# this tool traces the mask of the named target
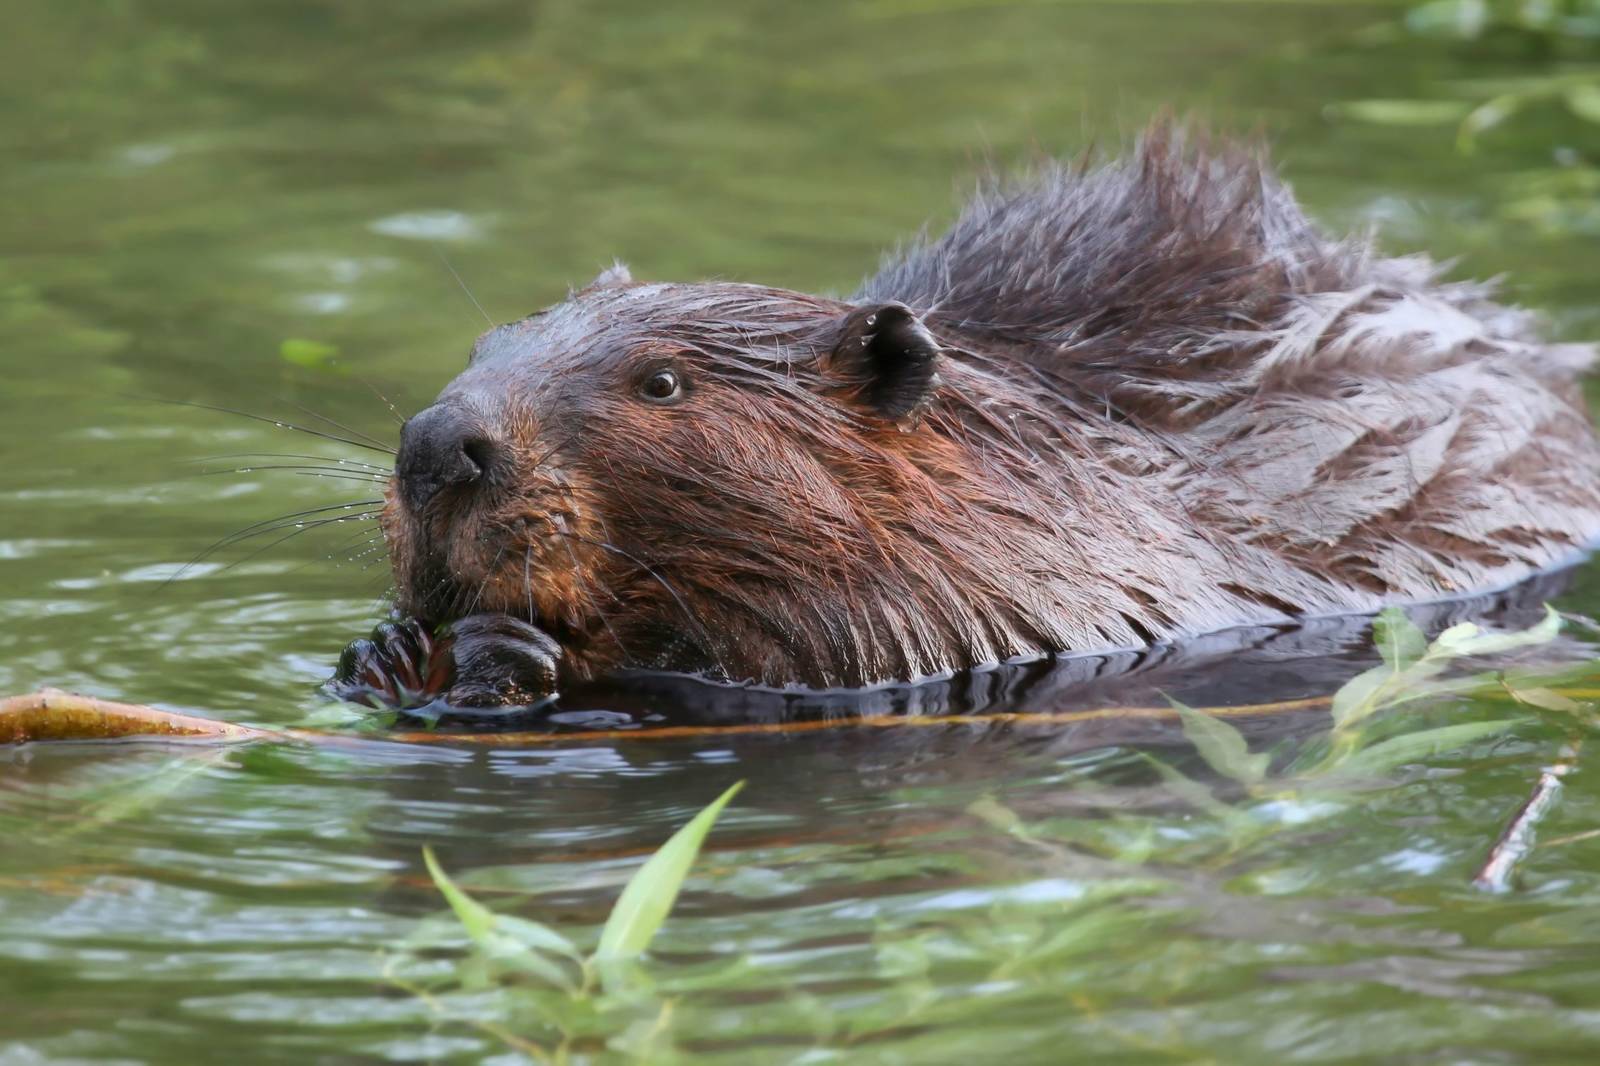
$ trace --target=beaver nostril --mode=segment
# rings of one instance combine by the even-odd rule
[[[482,436],[474,436],[463,441],[461,445],[462,452],[468,461],[477,468],[477,476],[481,477],[488,472],[491,466],[495,444],[492,440]]]
[[[450,404],[435,404],[407,421],[401,432],[401,445],[395,466],[401,496],[409,508],[416,514],[444,488],[468,486],[482,481],[492,469],[496,446],[472,412]]]

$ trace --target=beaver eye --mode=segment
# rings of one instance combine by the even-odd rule
[[[645,398],[658,403],[671,402],[681,398],[683,391],[682,384],[677,373],[669,369],[663,369],[653,373],[640,384],[640,392]]]

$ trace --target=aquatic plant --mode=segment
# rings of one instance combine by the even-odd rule
[[[575,1042],[587,1034],[606,1033],[604,1042],[636,1056],[664,1053],[671,1007],[650,998],[649,983],[635,963],[648,949],[673,906],[699,850],[721,812],[745,784],[738,781],[671,836],[632,876],[613,906],[592,952],[584,954],[571,937],[532,919],[491,911],[455,883],[439,864],[431,848],[423,849],[424,865],[471,945],[471,953],[456,962],[442,982],[430,982],[426,976],[409,976],[427,952],[442,943],[438,925],[427,925],[384,967],[387,980],[420,996],[443,1021],[457,1021],[476,1028],[541,1061],[566,1061]],[[495,1007],[488,1015],[476,1008],[477,993],[493,990]],[[551,1033],[555,1039],[547,1047],[524,1034],[530,1031]]]
[[[1459,118],[1457,145],[1464,152],[1473,152],[1482,134],[1521,113],[1540,105],[1554,105],[1586,123],[1600,123],[1600,2],[1583,0],[1432,0],[1408,11],[1404,24],[1414,33],[1468,40],[1513,35],[1531,39],[1541,60],[1536,71],[1523,77],[1462,86],[1468,99],[1478,98]],[[1592,163],[1567,150],[1563,163],[1569,169],[1592,170]]]
[[[1120,764],[1149,767],[1155,782],[1106,786],[1096,817],[1084,817],[1083,796],[1060,812],[1019,810],[989,791],[969,803],[966,814],[1034,858],[995,857],[1028,878],[1014,891],[992,889],[953,911],[909,904],[877,915],[865,941],[841,942],[790,976],[755,944],[719,944],[710,957],[645,958],[711,825],[738,786],[696,816],[633,874],[590,951],[579,948],[580,935],[486,908],[448,877],[429,850],[424,859],[454,918],[426,920],[411,942],[389,957],[387,979],[423,999],[438,1023],[470,1027],[537,1061],[711,1061],[719,1051],[747,1055],[752,1042],[830,1057],[892,1038],[907,1057],[921,1050],[961,1058],[955,1039],[980,1053],[987,1019],[1037,999],[1043,986],[1091,1023],[1137,986],[1141,1001],[1182,993],[1183,974],[1146,966],[1164,950],[1151,929],[1201,914],[1274,925],[1279,885],[1306,875],[1275,864],[1240,876],[1251,856],[1286,852],[1265,845],[1360,812],[1409,777],[1395,772],[1504,738],[1535,716],[1549,715],[1575,733],[1590,724],[1588,705],[1571,696],[1596,665],[1515,667],[1488,660],[1555,641],[1563,619],[1549,609],[1540,623],[1520,631],[1489,631],[1471,623],[1452,626],[1431,641],[1399,610],[1384,611],[1373,627],[1381,662],[1351,679],[1333,696],[1330,727],[1313,738],[1256,751],[1233,723],[1175,703],[1206,776],[1172,758],[1129,751]],[[1531,844],[1531,831],[1575,753],[1570,744],[1493,846],[1478,878],[1483,888],[1504,888]],[[1179,1034],[1133,1029],[1107,1016],[1100,1035],[1140,1056],[1193,1056]],[[1463,720],[1461,708],[1508,705],[1529,712]],[[917,866],[886,874],[925,878],[940,861],[937,844]]]
[[[1334,695],[1330,707],[1333,727],[1320,744],[1311,745],[1287,766],[1277,785],[1302,785],[1322,779],[1379,774],[1434,753],[1453,750],[1516,725],[1516,719],[1450,724],[1375,740],[1369,727],[1377,714],[1429,699],[1504,691],[1519,703],[1570,711],[1576,705],[1546,687],[1532,684],[1524,675],[1500,670],[1449,676],[1448,669],[1457,661],[1503,654],[1521,648],[1549,643],[1560,633],[1562,617],[1547,606],[1544,619],[1528,629],[1510,632],[1483,631],[1476,623],[1464,622],[1446,629],[1431,643],[1400,608],[1388,608],[1377,616],[1372,630],[1383,662],[1347,681]],[[1218,774],[1255,789],[1264,786],[1270,755],[1251,752],[1237,729],[1230,723],[1173,701],[1182,716],[1185,733],[1207,764]]]
[[[1430,0],[1410,8],[1405,17],[1405,25],[1416,33],[1472,39],[1499,32],[1515,32],[1529,35],[1583,39],[1600,39],[1600,3],[1595,0]]]
[[[1326,113],[1341,119],[1375,125],[1403,127],[1454,127],[1456,150],[1465,155],[1493,152],[1497,157],[1522,160],[1515,171],[1495,178],[1495,212],[1509,222],[1529,224],[1555,234],[1600,232],[1600,211],[1594,206],[1600,189],[1600,162],[1591,150],[1593,126],[1600,123],[1600,3],[1595,0],[1433,0],[1410,7],[1401,19],[1373,27],[1363,36],[1368,44],[1383,46],[1405,41],[1413,50],[1421,40],[1460,53],[1471,76],[1456,76],[1430,87],[1424,96],[1349,100],[1328,104]]]

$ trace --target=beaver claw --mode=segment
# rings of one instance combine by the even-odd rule
[[[460,708],[524,706],[540,702],[555,694],[561,649],[554,639],[528,623],[504,614],[483,614],[464,617],[435,632],[415,618],[379,624],[370,639],[354,641],[343,651],[337,670],[325,687],[332,695],[345,700],[408,709],[439,702]]]

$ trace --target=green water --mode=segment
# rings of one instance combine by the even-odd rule
[[[1405,36],[1394,4],[877,1],[851,5],[437,2],[20,2],[0,42],[0,694],[48,684],[262,725],[303,720],[340,647],[382,617],[386,574],[362,526],[321,528],[252,556],[258,541],[225,550],[168,584],[177,567],[229,532],[278,514],[361,499],[361,483],[269,473],[193,476],[253,462],[203,457],[282,450],[385,460],[164,398],[304,418],[298,404],[392,441],[389,401],[414,411],[459,368],[483,320],[449,275],[446,257],[496,321],[545,305],[619,255],[639,278],[725,277],[844,292],[924,219],[943,219],[980,163],[1116,141],[1164,106],[1270,134],[1297,190],[1332,227],[1382,224],[1387,247],[1461,257],[1461,274],[1501,274],[1566,337],[1600,335],[1594,170],[1600,127],[1540,106],[1459,154],[1450,113],[1530,76],[1575,69],[1583,54],[1522,38],[1463,44]],[[590,940],[639,858],[735,779],[752,782],[720,823],[650,964],[669,1035],[689,1061],[946,1063],[992,1056],[1011,1062],[1584,1062],[1600,1049],[1600,840],[1578,836],[1600,819],[1600,795],[1583,756],[1511,896],[1486,896],[1467,881],[1566,733],[1542,719],[1349,790],[1254,799],[1218,785],[1233,817],[1177,800],[1135,750],[1084,750],[1038,728],[983,726],[510,747],[402,745],[374,737],[339,748],[32,745],[0,752],[0,1062],[520,1062],[505,1042],[379,980],[383,952],[441,907],[420,866],[424,843],[485,900]],[[626,1011],[573,1045],[575,1060],[620,1061]],[[1505,705],[1453,701],[1424,719],[1505,717]],[[1447,119],[1395,112],[1369,102],[1418,100]],[[1562,605],[1600,608],[1593,573]],[[480,1020],[506,1017],[487,992],[463,1008]],[[996,828],[994,802],[1021,819],[1025,833]]]

